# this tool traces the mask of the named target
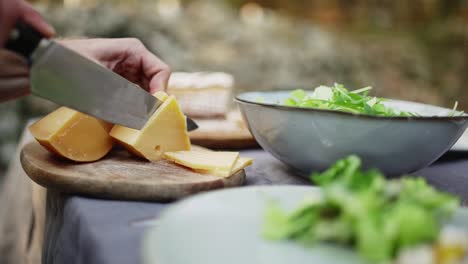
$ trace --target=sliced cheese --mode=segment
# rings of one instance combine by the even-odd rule
[[[38,142],[50,151],[68,159],[80,162],[86,162],[98,160],[107,154],[113,146],[113,140],[108,134],[112,127],[112,124],[106,122],[65,107],[61,107],[51,113],[29,127],[29,130]]]
[[[188,135],[186,123],[186,118],[182,112],[174,96],[169,96],[164,93],[161,92],[153,94],[164,102],[156,111],[141,130],[138,130],[117,125],[112,128],[110,135],[126,148],[130,151],[138,156],[145,158],[151,161],[155,161],[160,160],[165,152],[173,151],[190,150],[191,145]]]
[[[158,91],[154,93],[153,96],[154,96],[160,100],[163,101],[164,101],[170,96],[166,93],[161,91]]]
[[[239,157],[239,152],[226,152],[204,151],[191,151],[186,151],[168,152],[164,154],[165,158],[183,166],[188,167],[195,170],[203,170],[212,171],[223,175],[230,174],[235,164]]]
[[[253,163],[253,159],[251,158],[243,157],[239,157],[239,158],[233,168],[231,172],[231,174],[234,174],[238,172],[248,166],[252,164]]]
[[[228,173],[224,171],[214,170],[202,170],[196,169],[194,170],[200,173],[209,174],[222,177],[228,177],[235,174],[243,169],[248,166],[252,164],[253,160],[254,159],[243,157],[239,157],[235,164],[234,165],[231,171]]]

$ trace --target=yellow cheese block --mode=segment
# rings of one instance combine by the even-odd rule
[[[191,145],[188,135],[186,123],[186,118],[182,112],[174,96],[169,96],[162,92],[153,94],[164,102],[156,111],[141,130],[138,130],[117,125],[112,128],[110,135],[130,151],[138,156],[145,158],[151,161],[156,161],[162,158],[163,153],[170,151],[190,150]]]
[[[246,167],[252,164],[253,160],[254,159],[243,157],[239,157],[235,164],[230,172],[215,170],[203,170],[195,169],[195,171],[206,174],[209,174],[222,177],[228,177],[235,174]]]
[[[111,149],[113,144],[113,140],[108,134],[112,127],[112,124],[106,122],[65,107],[61,107],[51,113],[29,127],[29,130],[38,142],[50,151],[61,156],[74,161],[83,162],[88,162],[98,160],[107,154]]]

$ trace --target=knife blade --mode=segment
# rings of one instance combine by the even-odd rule
[[[30,72],[31,92],[35,95],[39,96],[59,104],[113,123],[137,129],[141,129],[162,103],[161,101],[125,78],[63,46],[55,41],[43,38],[35,29],[24,23],[18,22],[7,43],[6,48],[26,57],[30,64]],[[187,127],[189,131],[199,128],[195,122],[187,117]]]

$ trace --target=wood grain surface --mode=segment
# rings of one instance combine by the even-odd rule
[[[37,143],[33,142],[24,146],[21,152],[21,163],[27,175],[35,182],[47,188],[53,189],[68,193],[73,193],[102,198],[153,201],[170,201],[203,191],[221,188],[239,186],[245,182],[245,174],[243,170],[227,178],[221,178],[216,176],[198,173],[165,160],[152,163],[136,157],[121,149],[114,149],[104,159],[90,163],[79,163],[68,161],[50,153]]]

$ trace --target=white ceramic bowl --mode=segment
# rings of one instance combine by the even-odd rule
[[[278,92],[251,92],[240,94],[235,98],[238,104],[251,132],[261,147],[286,164],[298,170],[303,175],[308,175],[311,171],[324,170],[337,160],[351,154],[355,154],[362,158],[365,168],[377,168],[390,176],[395,176],[416,171],[432,163],[450,149],[464,132],[468,124],[468,116],[447,117],[451,110],[435,106],[412,102],[395,100],[388,100],[385,104],[397,109],[418,113],[422,117],[379,117],[316,109],[283,106],[278,104],[288,97],[291,91],[282,91]]]

